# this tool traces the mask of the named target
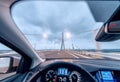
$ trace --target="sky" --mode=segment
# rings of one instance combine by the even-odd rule
[[[95,35],[98,33],[94,34],[93,30],[98,29],[102,26],[103,23],[101,22],[96,22],[89,8],[88,4],[84,1],[78,1],[80,2],[72,1],[49,1],[21,1],[13,6],[12,9],[11,13],[14,21],[17,26],[22,32],[26,37],[31,44],[35,49],[60,49],[61,45],[62,37],[62,31],[64,34],[64,40],[65,48],[68,49],[72,49],[72,45],[73,45],[75,49],[96,49],[95,40]],[[114,41],[116,42],[100,43],[100,48],[103,49],[113,49],[111,48],[119,49],[119,46],[116,45],[120,44],[119,41]]]

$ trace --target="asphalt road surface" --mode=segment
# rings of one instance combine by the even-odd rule
[[[104,59],[108,58],[112,59],[116,59],[120,60],[120,53],[116,52],[117,53],[113,52],[115,53],[106,53],[98,52],[94,52],[90,51],[92,52],[85,51],[81,51],[67,50],[38,50],[35,52],[37,52],[39,56],[45,59],[55,58],[59,58],[57,59],[62,58],[60,59],[64,58],[65,60],[65,58],[70,59],[70,58],[74,59],[78,58],[76,59],[80,58],[91,59]],[[9,52],[0,52],[0,56],[11,56],[17,59],[20,59],[20,55],[19,55],[16,53],[11,51]]]
[[[38,51],[36,52],[40,55],[39,56],[45,59],[55,58],[62,59],[62,58],[65,59],[72,59],[70,58],[74,59],[78,58],[77,59],[81,58],[90,59],[104,59],[108,57],[104,57],[101,52],[93,52],[81,51],[67,50],[48,50],[50,51],[46,50],[48,51],[43,50],[45,51],[41,50],[43,51]]]
[[[53,59],[57,58],[60,59],[78,59],[82,58],[82,59],[86,58],[84,59],[115,59],[120,60],[120,54],[118,53],[107,53],[95,52],[81,51],[67,50],[38,50],[40,51],[36,51],[40,57],[42,57],[44,59],[49,59],[53,58]],[[7,55],[12,56],[17,59],[16,61],[17,63],[17,60],[20,60],[20,57],[17,53],[13,52],[8,52],[4,53],[6,52],[2,53],[4,52],[0,53],[0,56],[5,55]],[[15,73],[10,73],[12,74],[0,74],[0,77],[4,78],[14,74]]]

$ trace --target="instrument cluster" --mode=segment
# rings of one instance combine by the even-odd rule
[[[51,69],[47,71],[46,72],[45,77],[44,75],[45,79],[45,82],[81,82],[82,80],[82,78],[80,73],[74,70],[71,70],[67,68],[58,68],[54,70],[52,69]]]

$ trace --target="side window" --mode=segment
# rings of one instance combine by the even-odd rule
[[[0,44],[0,80],[4,79],[5,78],[13,75],[16,74],[17,69],[20,61],[21,57],[19,54],[7,47],[1,43]]]

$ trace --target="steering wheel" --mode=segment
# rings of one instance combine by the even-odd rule
[[[76,76],[74,76],[73,79],[76,77],[77,79],[80,79],[75,81],[78,82],[96,82],[96,81],[90,73],[85,70],[82,66],[71,63],[65,62],[55,62],[51,64],[46,65],[44,68],[43,67],[41,71],[39,71],[30,78],[29,82],[76,82],[74,81],[72,81],[72,75],[71,74],[73,74],[75,72],[79,74],[80,76],[78,78]],[[71,79],[69,80],[64,81],[62,80],[58,80],[54,81],[56,80],[52,81],[47,81],[45,80],[47,76],[46,73],[50,70],[56,70],[60,68],[66,68],[72,71],[75,71],[73,72],[72,73],[66,76],[63,76],[66,77],[71,77],[67,79]],[[59,76],[58,76],[57,75],[54,77],[59,78]],[[39,81],[37,81],[38,79],[39,78],[40,78]],[[62,75],[61,78],[63,78],[63,77]],[[54,75],[54,72],[53,73]]]

